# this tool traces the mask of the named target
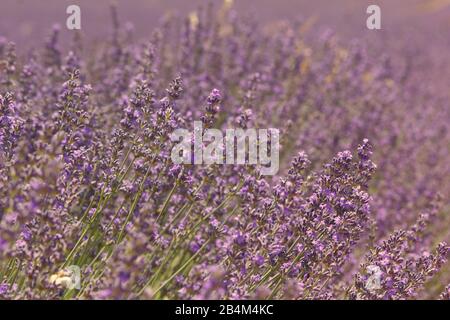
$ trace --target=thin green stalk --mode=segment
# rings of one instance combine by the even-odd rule
[[[193,255],[174,273],[157,289],[154,292],[152,297],[153,297],[160,291],[169,283],[181,272],[185,269],[184,268],[188,266],[203,250],[209,242],[211,240],[207,240],[197,252]],[[146,286],[145,286],[139,291],[138,296],[142,294],[146,288]]]
[[[150,167],[149,167],[139,187],[139,191],[135,198],[129,211],[125,221],[121,229],[117,238],[116,244],[117,244],[122,240],[124,231],[125,231],[126,226],[129,222],[133,213],[142,194],[143,190],[143,186],[150,172]]]
[[[169,203],[177,187],[178,187],[179,181],[177,180],[167,196],[162,208],[159,213],[156,219],[156,222],[160,221],[159,220],[163,215],[168,206]]]

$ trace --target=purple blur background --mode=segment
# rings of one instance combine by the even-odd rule
[[[377,36],[384,36],[391,28],[404,27],[409,28],[428,37],[430,45],[439,39],[439,35],[447,35],[450,27],[450,1],[445,0],[316,0],[234,0],[235,4],[242,13],[247,13],[258,19],[266,22],[273,20],[315,17],[318,25],[325,25],[344,36],[374,35],[365,26],[366,15],[365,10],[369,4],[378,4],[382,10],[382,31],[378,31]],[[89,37],[100,38],[106,35],[110,22],[110,14],[108,8],[111,3],[117,4],[122,21],[130,21],[134,24],[137,36],[146,36],[164,14],[170,13],[179,14],[183,16],[196,9],[199,5],[211,2],[219,6],[223,0],[115,0],[0,0],[0,34],[16,42],[20,46],[42,39],[46,34],[52,24],[57,23],[64,25],[67,17],[65,11],[68,5],[73,4],[80,5],[82,12],[82,32]],[[430,31],[437,37],[429,37]]]
[[[344,41],[356,38],[364,38],[373,43],[371,50],[374,55],[383,54],[394,55],[399,45],[408,47],[415,52],[418,58],[426,60],[430,75],[424,75],[424,82],[433,83],[437,90],[447,91],[450,80],[450,53],[446,55],[441,53],[449,48],[450,40],[449,34],[450,26],[450,0],[275,0],[234,0],[234,7],[238,9],[241,15],[248,15],[264,23],[274,21],[298,19],[311,19],[313,28],[329,28]],[[18,52],[23,52],[42,44],[55,23],[61,26],[61,44],[72,38],[73,32],[65,28],[67,16],[66,9],[68,5],[75,4],[81,6],[82,34],[84,39],[92,41],[103,41],[109,34],[111,24],[110,7],[112,3],[118,6],[119,19],[123,22],[131,22],[135,31],[135,36],[139,39],[147,38],[166,14],[174,14],[182,19],[202,5],[213,3],[216,8],[220,7],[224,0],[53,0],[0,0],[0,35],[16,43]],[[382,12],[382,30],[367,30],[366,25],[366,8],[371,4],[380,5]]]

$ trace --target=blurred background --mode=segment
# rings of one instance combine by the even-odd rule
[[[450,82],[450,54],[445,54],[450,49],[450,0],[279,0],[95,0],[0,0],[0,37],[16,43],[18,52],[23,53],[43,43],[55,24],[62,26],[59,41],[63,44],[73,38],[74,32],[65,28],[67,16],[66,7],[75,3],[81,7],[81,35],[84,40],[100,42],[110,36],[112,22],[110,8],[112,4],[117,5],[120,22],[132,25],[135,37],[139,39],[147,39],[155,26],[159,25],[166,15],[174,15],[180,18],[180,22],[200,7],[212,3],[215,8],[221,7],[225,1],[230,2],[241,17],[246,16],[260,22],[260,26],[268,26],[272,22],[299,19],[308,20],[313,31],[331,30],[342,42],[351,41],[355,38],[365,39],[371,54],[395,56],[397,61],[406,52],[410,52],[417,57],[416,66],[427,66],[421,76],[424,83],[433,84],[434,88],[447,96],[448,86]],[[370,30],[366,29],[367,7],[371,4],[378,4],[381,8],[382,30]],[[310,32],[311,36],[317,36],[321,32]]]
[[[447,35],[450,27],[450,0],[313,0],[233,0],[234,4],[241,13],[252,15],[255,19],[267,22],[273,20],[304,18],[313,18],[317,25],[325,25],[339,33],[344,37],[353,37],[363,34],[373,33],[366,29],[365,22],[367,17],[366,8],[371,4],[378,4],[382,10],[382,30],[377,32],[377,36],[383,36],[394,28],[406,28],[416,33],[422,33],[430,42],[439,39],[439,35]],[[113,3],[118,6],[121,20],[133,22],[137,37],[145,37],[165,14],[177,14],[181,17],[185,16],[200,6],[210,3],[220,6],[223,0],[85,0],[0,0],[0,35],[14,41],[20,46],[25,46],[41,39],[46,35],[52,24],[58,23],[64,27],[67,16],[66,9],[69,4],[76,4],[81,7],[82,17],[82,29],[83,35],[100,39],[107,34],[111,21],[108,7]]]

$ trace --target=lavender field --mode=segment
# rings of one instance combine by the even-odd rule
[[[374,1],[260,1],[183,1],[95,1],[79,1],[82,20],[81,30],[66,29],[66,8],[72,1],[2,1],[0,12],[0,300],[19,299],[349,299],[353,300],[450,299],[450,37],[450,0],[377,1],[382,9],[382,30],[366,29],[366,7]],[[173,133],[182,128],[192,133],[187,144],[189,150],[196,142],[195,121],[202,124],[200,135],[210,129],[276,129],[279,133],[279,151],[271,135],[269,152],[278,151],[276,175],[267,175],[247,157],[244,164],[198,163],[188,155],[185,163],[175,163]],[[200,149],[209,150],[205,140]],[[239,153],[238,142],[231,151]]]

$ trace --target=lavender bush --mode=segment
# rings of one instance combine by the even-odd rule
[[[114,7],[111,37],[101,43],[87,44],[78,33],[67,47],[59,44],[59,27],[55,27],[43,46],[26,54],[17,54],[15,44],[2,37],[0,41],[0,299],[449,299],[450,267],[448,262],[450,175],[450,108],[445,95],[423,81],[432,61],[416,58],[408,47],[397,44],[392,55],[373,54],[367,41],[342,42],[334,33],[308,29],[308,20],[290,21],[262,26],[236,12],[228,0],[221,8],[204,7],[185,18],[167,16],[145,41],[133,41],[133,29],[121,23]],[[274,177],[261,175],[256,165],[174,165],[170,157],[173,144],[168,137],[176,128],[190,128],[198,119],[210,128],[279,128],[281,132],[280,173]],[[81,269],[80,288],[70,288],[70,265]]]

